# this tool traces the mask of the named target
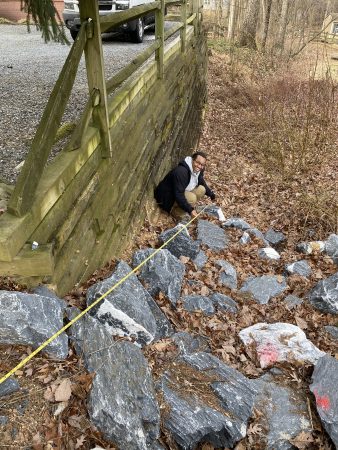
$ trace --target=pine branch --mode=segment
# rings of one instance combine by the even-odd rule
[[[28,32],[30,32],[30,26],[32,21],[36,26],[37,30],[41,31],[43,37],[46,43],[52,41],[69,44],[69,42],[65,34],[65,29],[59,14],[54,5],[52,0],[21,0],[21,9],[27,14],[27,24]]]

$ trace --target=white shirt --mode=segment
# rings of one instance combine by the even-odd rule
[[[191,156],[187,156],[184,161],[186,162],[189,167],[190,171],[190,181],[188,185],[185,190],[187,191],[191,191],[197,187],[198,185],[198,179],[200,172],[201,171],[195,172],[193,171],[192,162],[192,158]]]

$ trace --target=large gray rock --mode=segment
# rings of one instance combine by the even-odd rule
[[[229,218],[224,222],[222,223],[222,227],[227,228],[235,228],[240,230],[245,231],[251,228],[251,227],[247,222],[240,218]]]
[[[100,322],[91,316],[86,316],[71,327],[72,338],[76,343],[75,347],[83,357],[87,370],[96,373],[88,400],[88,410],[91,421],[103,434],[105,438],[117,444],[118,448],[132,450],[147,450],[156,444],[159,433],[159,426],[160,416],[149,366],[140,349],[130,342],[115,342],[110,334]]]
[[[338,447],[338,378],[338,360],[328,355],[324,355],[317,363],[312,374],[312,383],[310,388],[315,397],[316,401],[317,410],[325,429],[330,436],[337,449]]]
[[[215,265],[220,268],[219,277],[219,282],[223,285],[230,288],[231,289],[236,289],[237,287],[237,273],[235,267],[228,262],[224,260],[217,260],[216,262],[215,260]]]
[[[255,228],[251,228],[247,230],[247,233],[252,237],[254,237],[262,241],[266,247],[270,246],[270,243],[265,239],[264,235],[259,229]]]
[[[237,313],[238,311],[238,304],[231,298],[223,294],[219,293],[213,293],[210,297],[210,299],[218,309],[222,310],[226,312]]]
[[[0,344],[15,344],[29,345],[36,349],[39,346],[63,327],[63,312],[64,310],[59,301],[49,297],[44,297],[40,295],[9,291],[0,291]],[[67,335],[63,333],[48,345],[44,350],[50,355],[62,359],[66,358],[68,354],[68,340]]]
[[[281,246],[283,246],[286,241],[286,239],[285,235],[281,232],[275,231],[274,229],[270,228],[265,234],[265,239],[269,242],[272,247],[277,248],[281,248]]]
[[[333,339],[338,340],[338,326],[324,326],[325,331],[330,335]]]
[[[307,339],[305,333],[297,326],[287,323],[258,323],[240,331],[239,336],[244,345],[255,348],[260,366],[264,368],[271,366],[278,362],[288,361],[286,362],[308,363],[315,364],[319,358],[325,354]]]
[[[44,285],[39,285],[33,289],[33,293],[44,297],[48,297],[56,300],[60,302],[61,307],[66,308],[67,306],[67,302],[64,300],[60,298],[51,290]]]
[[[183,361],[195,369],[206,375],[211,379],[217,380],[210,383],[211,388],[218,399],[228,418],[230,423],[226,423],[225,427],[228,435],[228,446],[232,447],[235,443],[246,435],[247,422],[252,414],[256,392],[255,388],[251,381],[235,369],[225,364],[214,356],[208,353],[201,352],[192,354],[185,353],[182,357]]]
[[[9,395],[20,390],[20,386],[17,380],[12,378],[8,378],[8,379],[1,383],[0,386],[0,397],[2,397],[8,395]]]
[[[165,231],[160,234],[159,239],[162,244],[168,241],[179,231],[181,232],[167,244],[165,248],[178,258],[181,256],[185,256],[194,259],[198,254],[200,250],[200,244],[198,241],[194,241],[190,236],[186,228],[182,229],[182,225],[179,225],[171,229]]]
[[[328,239],[325,243],[325,251],[332,259],[335,263],[336,264],[338,265],[338,235],[334,234],[331,234]]]
[[[182,300],[183,306],[184,309],[190,312],[202,311],[205,315],[213,315],[215,311],[213,304],[213,303],[208,297],[199,295],[191,295],[187,296],[184,296]]]
[[[270,247],[266,247],[258,250],[258,255],[261,259],[272,260],[278,260],[280,259],[280,255],[274,248]]]
[[[201,207],[196,209],[198,213],[199,212],[203,210],[203,214],[207,214],[213,217],[215,217],[219,220],[223,222],[225,221],[225,218],[221,208],[217,206],[213,205],[206,205],[208,206],[202,205]]]
[[[139,276],[143,281],[147,283],[147,288],[151,295],[156,295],[160,292],[164,293],[173,304],[175,304],[179,298],[183,279],[185,272],[185,265],[180,261],[167,250],[164,249],[157,252],[154,257],[150,259],[141,267]],[[147,248],[149,249],[140,250],[135,253],[133,257],[133,267],[137,266],[148,257],[154,253],[155,249]]]
[[[308,297],[311,304],[316,308],[326,313],[338,314],[338,272],[333,275],[317,283],[317,285],[309,292]]]
[[[203,268],[206,263],[208,259],[208,257],[207,256],[203,250],[200,250],[196,257],[193,260],[193,262],[197,268],[199,270]]]
[[[124,282],[111,292],[95,306],[90,310],[90,314],[94,316],[101,322],[112,335],[123,336],[129,336],[135,339],[141,346],[150,343],[155,337],[157,333],[157,325],[147,300],[149,295],[137,278],[133,273]],[[125,262],[121,261],[117,266],[112,276],[90,287],[87,292],[87,304],[90,305],[115,285],[121,279],[131,272],[131,268]]]
[[[245,292],[251,293],[253,297],[258,303],[263,304],[267,304],[270,299],[278,295],[284,291],[288,287],[283,276],[281,280],[275,276],[268,275],[264,275],[259,277],[249,277],[244,283],[240,291]]]
[[[228,246],[229,241],[223,229],[216,225],[208,221],[204,220],[198,220],[198,238],[201,242],[212,250],[219,251],[224,249]]]
[[[274,382],[274,377],[270,374],[266,374],[261,377],[252,381],[259,393],[256,399],[256,406],[263,415],[261,419],[263,427],[267,428],[266,443],[265,449],[270,450],[294,450],[295,448],[289,441],[295,438],[302,432],[311,432],[312,428],[309,418],[307,405],[304,395],[298,390],[287,387],[281,386],[280,382]]]
[[[323,241],[313,241],[311,242],[301,242],[296,245],[296,250],[301,253],[305,254],[320,253],[324,251],[325,249],[325,242]]]
[[[306,277],[310,276],[312,271],[310,266],[308,262],[305,260],[302,260],[286,265],[285,270],[286,270],[288,274],[295,274]]]
[[[189,353],[204,352],[209,352],[210,348],[208,343],[208,339],[204,336],[196,335],[192,335],[186,332],[179,332],[172,335],[172,339],[175,343],[179,349],[180,353]]]

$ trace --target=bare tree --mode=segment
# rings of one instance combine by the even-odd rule
[[[283,51],[284,46],[286,30],[288,20],[289,0],[282,0],[281,14],[280,15],[279,26],[276,44],[276,47]]]
[[[257,49],[256,40],[256,32],[259,12],[260,4],[260,0],[247,0],[247,6],[243,22],[240,29],[239,38],[239,43],[241,46],[245,46],[253,49]]]
[[[235,23],[236,11],[237,1],[235,0],[229,0],[229,11],[228,30],[228,34],[227,36],[230,41],[233,41],[234,39]]]
[[[268,33],[269,26],[270,22],[272,3],[272,0],[262,0],[263,12],[263,26],[262,39],[261,46],[263,51],[265,50]]]

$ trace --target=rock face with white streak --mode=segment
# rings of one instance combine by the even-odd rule
[[[206,315],[213,315],[215,311],[212,300],[205,296],[197,295],[191,295],[189,296],[184,296],[182,300],[183,308],[188,311],[191,312],[201,311]]]
[[[271,247],[267,247],[258,250],[258,255],[261,259],[274,260],[279,260],[280,258],[280,256],[278,252]]]
[[[198,232],[198,238],[201,242],[212,250],[217,252],[226,248],[229,242],[229,240],[225,233],[223,229],[216,225],[208,221],[204,220],[198,220],[198,226],[197,224]]]
[[[185,270],[184,264],[180,261],[166,249],[162,249],[156,253],[156,255],[144,264],[140,270],[139,276],[143,281],[147,283],[147,288],[151,295],[156,295],[161,292],[166,295],[171,302],[175,305],[179,298]],[[133,267],[137,266],[154,252],[156,250],[150,248],[137,251],[133,256]]]
[[[63,317],[64,309],[58,300],[50,297],[45,297],[40,295],[9,291],[0,291],[0,344],[28,345],[37,348],[60,329],[63,327]],[[68,353],[68,336],[64,333],[47,346],[44,351],[51,356],[63,359],[67,357]]]
[[[278,249],[281,248],[286,241],[286,239],[285,235],[281,232],[275,231],[274,229],[270,228],[265,234],[265,238],[269,243],[271,246]]]
[[[222,223],[222,227],[227,228],[235,228],[244,231],[251,228],[251,227],[247,222],[240,218],[229,218],[224,222]]]
[[[291,363],[294,361],[301,363],[308,363],[315,364],[319,358],[325,354],[307,339],[305,333],[297,326],[287,323],[275,323],[271,324],[263,323],[258,323],[240,331],[239,336],[243,343],[247,346],[255,346],[260,366],[264,368],[272,366],[277,362],[281,362],[286,361]]]
[[[268,275],[264,275],[260,277],[249,277],[244,283],[240,291],[250,293],[257,302],[261,304],[267,304],[270,299],[278,295],[284,291],[287,287],[284,276],[280,279],[275,276]]]
[[[118,448],[134,450],[148,450],[155,444],[159,434],[159,428],[160,416],[149,366],[140,349],[135,345],[129,342],[115,342],[107,330],[97,319],[86,315],[71,327],[72,340],[74,340],[77,351],[83,358],[87,370],[95,373],[91,390],[88,400],[88,408],[90,419],[103,434],[105,438],[117,444]]]
[[[289,442],[303,432],[311,432],[312,429],[305,397],[301,391],[282,386],[269,372],[261,377],[252,381],[258,392],[256,399],[256,408],[264,415],[261,419],[267,430],[265,449],[270,450],[294,450],[295,447]]]
[[[328,239],[325,243],[325,250],[326,254],[330,256],[335,263],[336,264],[338,265],[338,235],[334,234],[331,234]]]
[[[317,363],[312,374],[312,383],[310,388],[315,397],[317,410],[323,424],[327,432],[330,436],[337,449],[338,447],[338,378],[338,360],[328,355],[324,355]]]
[[[134,274],[133,274],[119,286],[111,292],[89,312],[100,321],[112,335],[123,336],[129,336],[135,339],[139,345],[144,345],[149,343],[155,338],[157,331],[156,322],[147,301],[148,293],[143,287]],[[111,277],[97,283],[88,289],[87,294],[87,304],[90,305],[130,272],[131,268],[124,262],[120,262]]]
[[[301,260],[293,263],[288,264],[285,268],[286,270],[289,274],[295,274],[306,277],[310,276],[312,271],[310,266],[306,260]]]
[[[316,308],[326,313],[338,314],[338,272],[333,275],[325,279],[320,281],[309,293],[309,300],[312,305]]]
[[[164,420],[164,425],[181,449],[195,449],[199,443],[209,443],[216,448],[222,447],[232,447],[246,435],[247,422],[252,413],[256,392],[251,381],[234,369],[226,365],[215,357],[207,353],[195,353],[191,354],[185,353],[182,357],[182,361],[201,373],[209,379],[209,386],[214,395],[214,401],[219,405],[216,409],[206,404],[196,396],[190,393],[181,397],[173,387],[168,374],[163,378],[160,388],[170,409],[168,416]]]

